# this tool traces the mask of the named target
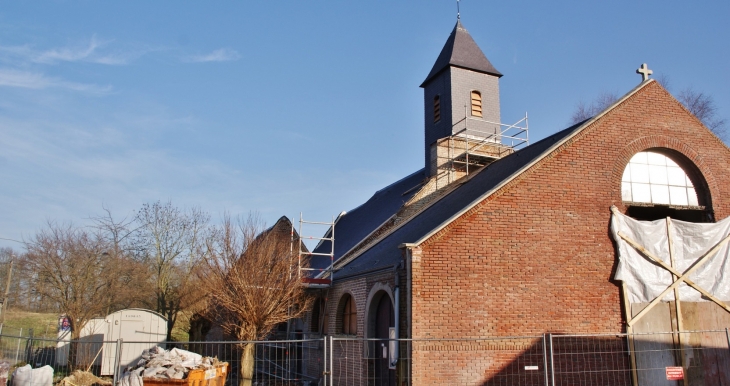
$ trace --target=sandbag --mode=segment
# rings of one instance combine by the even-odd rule
[[[48,365],[34,369],[29,365],[24,365],[26,366],[19,367],[13,372],[12,379],[12,386],[53,386],[53,375],[54,371],[52,367]]]

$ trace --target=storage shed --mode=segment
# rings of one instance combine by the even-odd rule
[[[101,375],[113,375],[117,356],[120,351],[119,342],[122,342],[119,366],[123,368],[139,360],[143,351],[157,345],[162,346],[167,334],[167,321],[165,317],[154,311],[144,309],[132,308],[114,312],[103,318],[95,318],[88,322],[82,331],[79,344],[77,348],[77,362],[86,366],[92,364],[100,367]],[[59,342],[56,358],[58,364],[63,364],[67,361],[69,346],[68,342]],[[67,331],[59,331],[59,338],[67,340],[69,335]]]

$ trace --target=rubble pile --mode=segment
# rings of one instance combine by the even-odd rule
[[[205,357],[192,352],[176,348],[168,351],[160,347],[155,347],[143,351],[141,358],[135,366],[127,368],[124,372],[120,381],[120,386],[143,386],[142,378],[175,379],[185,379],[189,371],[199,369],[206,370],[214,368],[219,362],[217,358]]]
[[[56,386],[77,386],[112,385],[113,382],[96,377],[95,375],[89,372],[78,370],[76,370],[69,376],[62,379]]]

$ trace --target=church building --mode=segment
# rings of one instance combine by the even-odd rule
[[[375,193],[367,202],[340,215],[314,251],[309,265],[319,273],[306,281],[317,298],[314,308],[304,322],[307,333],[339,337],[332,359],[347,358],[349,365],[331,367],[334,384],[418,385],[455,384],[464,385],[519,384],[504,375],[520,377],[520,384],[545,384],[544,366],[561,367],[561,363],[544,363],[542,355],[546,334],[589,335],[607,345],[628,346],[626,339],[616,339],[615,334],[657,331],[657,319],[669,331],[677,331],[677,320],[683,320],[683,330],[723,330],[730,326],[730,317],[721,300],[710,302],[706,296],[682,304],[683,311],[672,301],[635,296],[623,260],[621,236],[640,244],[650,239],[614,227],[619,222],[668,221],[693,226],[719,224],[730,216],[730,149],[643,69],[640,83],[597,115],[531,144],[526,141],[527,120],[508,125],[501,122],[499,84],[502,75],[488,59],[459,20],[422,84],[424,99],[423,167]],[[632,369],[637,359],[622,357],[615,360],[593,359],[597,370],[616,371],[617,384],[644,384]],[[673,364],[690,372],[691,363],[710,366],[709,359],[695,358]],[[723,285],[710,285],[712,295],[724,297]],[[730,365],[717,371],[728,380]],[[389,343],[392,338],[402,339],[395,347]],[[607,334],[605,341],[594,337]]]

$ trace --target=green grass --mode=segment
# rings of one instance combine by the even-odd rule
[[[54,313],[37,313],[21,311],[17,311],[10,309],[5,316],[5,322],[3,326],[3,334],[12,335],[18,335],[22,327],[22,335],[26,337],[29,333],[29,329],[33,329],[34,336],[46,336],[51,338],[55,338],[57,334],[58,315]]]
[[[46,337],[52,339],[57,337],[58,322],[59,314],[51,313],[36,313],[10,310],[6,315],[2,333],[6,335],[17,335],[21,333],[20,329],[22,328],[22,336],[28,336],[29,331],[32,327],[34,336],[39,337]],[[184,315],[178,319],[178,322],[173,329],[172,336],[175,341],[187,341],[189,337],[187,319]]]

